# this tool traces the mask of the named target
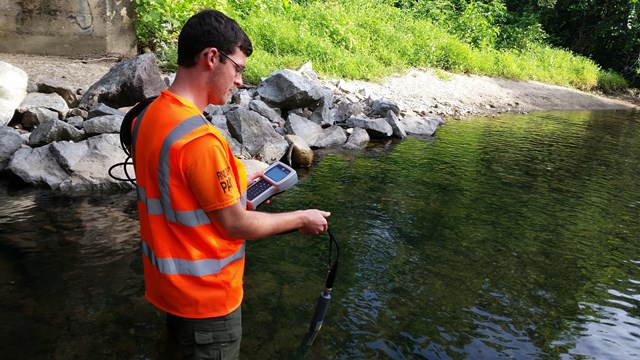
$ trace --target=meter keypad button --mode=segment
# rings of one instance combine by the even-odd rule
[[[249,187],[247,191],[247,195],[250,200],[253,199],[271,187],[271,184],[270,184],[263,180],[259,180],[259,181],[253,184]]]

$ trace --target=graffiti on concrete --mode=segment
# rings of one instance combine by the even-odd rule
[[[21,1],[16,1],[16,32],[24,34],[28,34],[49,35],[53,33],[62,33],[80,35],[88,35],[94,32],[94,17],[91,0],[23,0]]]
[[[79,4],[79,10],[77,14],[72,18],[80,30],[84,32],[93,32],[93,16],[92,12],[91,5],[87,0],[78,0]]]

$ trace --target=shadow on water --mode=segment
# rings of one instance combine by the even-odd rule
[[[264,211],[280,211],[311,207],[332,211],[330,226],[340,244],[341,262],[324,327],[311,348],[300,347],[326,276],[328,244],[326,236],[309,237],[294,233],[247,244],[242,358],[368,359],[373,358],[414,359],[577,358],[607,359],[614,355],[627,358],[640,356],[640,238],[640,146],[640,114],[633,112],[590,112],[553,112],[451,121],[439,130],[435,139],[410,138],[371,148],[364,152],[329,152],[309,171],[302,171],[299,186],[276,198]],[[12,358],[50,358],[161,359],[165,319],[144,300],[134,193],[68,197],[34,190],[13,190],[0,186],[0,282],[3,288],[0,296],[3,355]]]
[[[3,288],[0,296],[2,307],[0,341],[3,345],[3,358],[51,359],[88,358],[129,358],[144,349],[143,353],[153,354],[157,351],[151,347],[164,329],[157,329],[159,313],[148,307],[143,295],[137,237],[138,233],[134,194],[95,195],[91,196],[64,196],[36,190],[9,191],[5,188],[0,196],[3,206],[0,212],[0,282]]]

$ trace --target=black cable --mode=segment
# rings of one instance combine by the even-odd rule
[[[127,169],[127,166],[134,166],[133,161],[130,161],[132,157],[131,156],[130,147],[132,143],[132,137],[131,128],[134,120],[150,103],[158,97],[154,96],[145,99],[137,104],[126,113],[120,126],[120,131],[119,131],[121,147],[127,157],[124,162],[118,163],[110,167],[108,171],[109,176],[115,180],[129,182],[135,186],[136,186],[136,179],[132,177]],[[126,179],[114,175],[113,170],[119,166],[123,166],[123,169]]]
[[[117,163],[111,166],[108,171],[109,176],[114,179],[118,181],[129,182],[133,184],[135,187],[136,183],[136,179],[131,177],[127,169],[127,166],[133,166],[133,162],[129,160],[131,160],[130,156],[127,156],[127,157],[124,162]],[[125,174],[126,178],[122,178],[117,176],[113,174],[113,170],[118,167],[119,167],[122,166]]]
[[[335,278],[337,273],[337,269],[339,260],[339,249],[338,242],[329,229],[326,230],[329,236],[329,257],[328,264],[331,264],[332,255],[333,251],[332,250],[333,244],[335,244],[336,252],[336,259],[334,263],[330,265],[327,277],[325,284],[325,288],[332,289]]]
[[[331,297],[331,293],[336,276],[339,260],[339,249],[337,241],[330,230],[326,230],[329,236],[329,268],[324,288],[320,295],[314,311],[314,314],[307,334],[305,347],[308,347],[312,345],[317,335],[322,327]],[[332,265],[331,263],[334,244],[336,248],[336,258]]]

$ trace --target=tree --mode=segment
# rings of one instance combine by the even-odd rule
[[[634,86],[640,86],[640,5],[638,0],[516,0],[507,2],[507,8],[511,13],[523,15],[534,15],[540,22],[543,28],[549,36],[549,40],[553,45],[569,49],[576,53],[589,57],[605,69],[611,69],[623,74]]]

